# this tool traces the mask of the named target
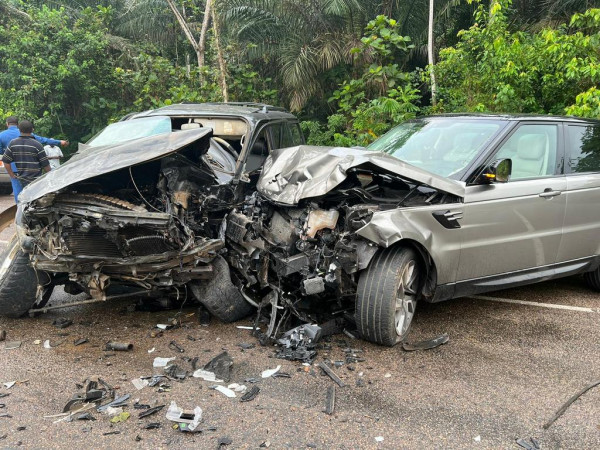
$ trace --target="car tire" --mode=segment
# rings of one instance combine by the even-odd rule
[[[47,277],[46,272],[35,271],[30,264],[29,256],[22,251],[15,236],[9,242],[4,250],[0,255],[0,315],[14,318],[22,316],[36,303],[37,288]],[[40,278],[41,274],[45,279]]]
[[[195,298],[214,316],[226,323],[237,321],[248,316],[255,310],[253,306],[248,303],[231,280],[231,277],[228,264],[223,257],[218,256],[212,261],[213,269],[213,278],[205,282],[192,282],[189,285]]]
[[[600,291],[600,268],[597,269],[593,271],[584,273],[583,277],[587,285],[592,289],[596,291]]]
[[[419,295],[420,271],[421,265],[417,252],[410,248],[402,247],[394,247],[382,251],[375,255],[367,269],[360,274],[357,290],[355,318],[358,330],[363,339],[383,345],[393,346],[405,339],[407,335],[411,325]]]

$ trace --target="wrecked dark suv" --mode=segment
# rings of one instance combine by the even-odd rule
[[[418,301],[433,302],[581,273],[593,288],[600,291],[599,247],[600,219],[600,122],[566,117],[490,116],[438,116],[406,122],[387,133],[365,150],[301,146],[278,150],[267,160],[255,194],[228,216],[226,234],[230,266],[245,279],[242,295],[271,316],[267,332],[272,338],[288,328],[287,320],[294,316],[304,323],[323,323],[339,317],[354,322],[363,339],[391,346],[406,338]]]
[[[224,244],[225,216],[253,190],[265,158],[275,149],[304,143],[297,118],[283,109],[261,104],[231,104],[180,104],[131,115],[107,127],[79,150],[68,162],[37,180],[21,193],[16,217],[17,239],[12,241],[4,253],[0,270],[0,314],[17,316],[46,304],[55,285],[63,285],[68,293],[86,292],[94,299],[100,301],[119,295],[131,295],[183,301],[191,296],[201,297],[209,310],[224,320],[234,320],[249,313],[251,309],[231,282],[227,265],[220,255]],[[232,306],[225,307],[217,301],[216,291],[229,295]]]

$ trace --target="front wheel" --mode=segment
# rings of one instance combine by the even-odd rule
[[[9,242],[4,250],[0,255],[0,315],[10,317],[19,317],[23,315],[35,304],[38,284],[48,281],[46,272],[37,272],[31,267],[28,255],[21,250],[15,235]]]
[[[600,291],[600,268],[598,268],[594,270],[593,271],[584,273],[584,279],[587,285],[592,289],[596,291]]]
[[[396,247],[379,252],[373,259],[368,267],[360,276],[357,290],[356,307],[356,321],[359,332],[363,338],[369,341],[388,346],[393,346],[405,339],[413,319],[419,294],[421,267],[417,253],[413,249],[402,247]]]

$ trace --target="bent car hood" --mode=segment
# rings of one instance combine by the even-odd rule
[[[26,203],[37,199],[49,193],[57,191],[75,183],[160,157],[176,151],[208,135],[213,131],[209,128],[195,129],[175,132],[133,140],[112,146],[88,147],[83,149],[72,157],[68,162],[49,172],[25,188],[19,195],[19,203]]]
[[[364,166],[375,166],[413,181],[464,198],[465,188],[463,183],[445,178],[406,163],[384,153],[351,148],[307,146],[297,146],[274,151],[267,159],[257,186],[260,193],[278,204],[295,205],[302,199],[321,196],[329,192],[346,179],[348,169]]]

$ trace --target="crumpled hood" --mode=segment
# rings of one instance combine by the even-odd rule
[[[331,191],[346,179],[348,170],[362,166],[374,166],[399,175],[405,178],[460,197],[464,197],[465,187],[463,183],[445,178],[406,163],[384,153],[351,148],[307,146],[297,146],[274,151],[266,160],[256,189],[266,197],[279,204],[294,205],[303,199],[321,196]]]
[[[49,193],[57,191],[78,182],[154,159],[174,152],[208,135],[213,131],[209,128],[200,128],[157,135],[129,141],[112,146],[88,147],[75,154],[70,160],[58,168],[51,171],[26,187],[19,196],[19,203],[26,203],[37,199]]]

